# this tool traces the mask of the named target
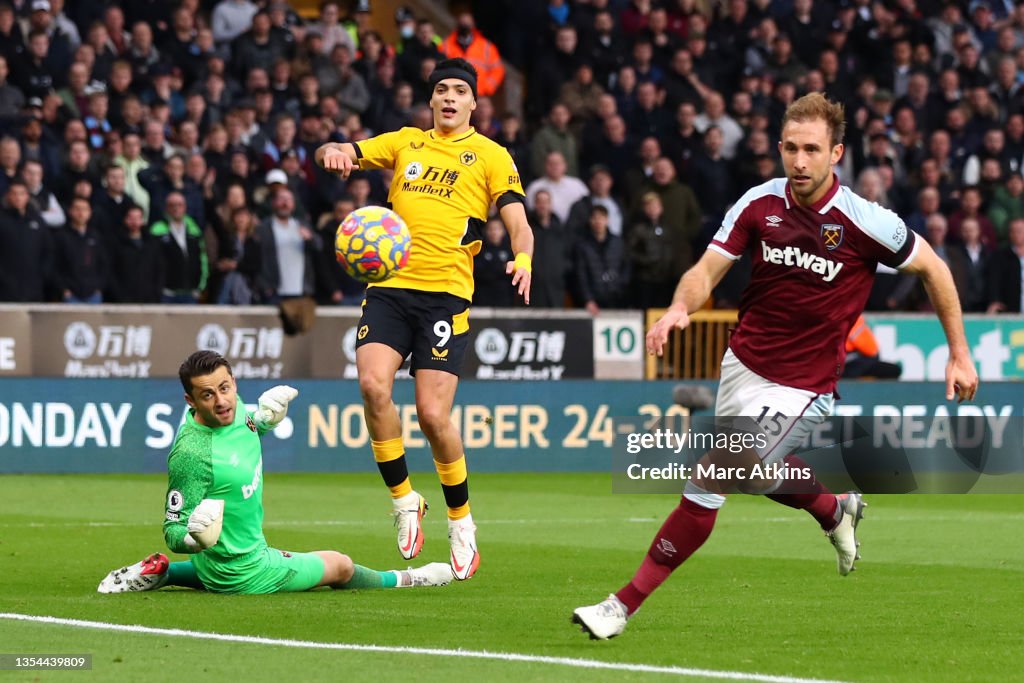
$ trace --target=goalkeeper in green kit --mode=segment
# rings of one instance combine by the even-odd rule
[[[381,588],[446,585],[453,577],[448,563],[435,563],[403,571],[377,571],[354,564],[349,557],[337,551],[287,552],[269,547],[263,535],[263,476],[260,438],[285,418],[289,402],[299,394],[295,388],[276,385],[260,396],[257,410],[248,415],[239,396],[229,362],[215,351],[198,351],[189,356],[178,371],[190,409],[168,456],[168,487],[163,528],[167,546],[174,552],[192,555],[189,560],[171,563],[163,553],[155,553],[138,563],[109,572],[97,589],[103,594],[154,590],[171,584],[222,593],[258,594],[303,591],[323,586],[340,589]]]

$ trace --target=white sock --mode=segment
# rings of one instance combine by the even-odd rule
[[[448,521],[449,525],[466,524],[473,525],[472,514],[470,513],[464,517],[460,519],[456,520],[449,519]]]
[[[404,496],[393,499],[393,506],[397,509],[418,506],[419,497],[415,490]]]

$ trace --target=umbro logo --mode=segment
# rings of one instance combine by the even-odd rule
[[[767,223],[766,227],[775,227],[784,220],[776,215],[770,215],[765,218]]]
[[[667,539],[661,538],[659,541],[658,545],[664,554],[670,557],[676,554],[677,551],[674,545]]]

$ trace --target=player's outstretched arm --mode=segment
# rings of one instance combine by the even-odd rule
[[[949,348],[949,358],[946,368],[946,398],[951,401],[955,396],[959,401],[973,400],[979,384],[979,380],[965,336],[960,302],[953,279],[948,267],[935,253],[929,244],[923,239],[918,239],[918,250],[912,261],[901,270],[920,276],[930,300],[943,327]]]
[[[530,290],[532,279],[532,258],[534,247],[534,237],[526,215],[525,204],[520,201],[510,201],[502,205],[498,210],[510,237],[512,249],[516,259],[506,264],[506,273],[512,276],[512,286],[517,288],[518,294],[523,297],[524,301],[528,306],[530,299]]]
[[[712,250],[707,250],[702,256],[681,278],[676,288],[672,303],[666,313],[655,324],[648,333],[646,339],[646,346],[648,353],[661,356],[670,331],[674,328],[684,329],[689,323],[689,312],[699,310],[710,296],[713,290],[731,267],[734,261]]]
[[[343,178],[347,178],[352,171],[358,167],[358,159],[354,145],[350,143],[326,143],[317,149],[314,156],[316,163],[326,170],[338,173]]]

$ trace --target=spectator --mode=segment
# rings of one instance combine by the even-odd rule
[[[620,68],[617,74],[613,79],[611,93],[616,99],[616,111],[623,117],[630,116],[636,107],[636,89],[638,82],[635,69],[632,65],[626,64]]]
[[[962,307],[965,312],[984,312],[991,300],[989,289],[991,273],[992,251],[981,242],[981,231],[977,219],[967,218],[961,223],[961,234],[962,244],[955,246],[960,250],[964,271],[964,290],[960,292]]]
[[[625,121],[619,115],[612,115],[605,120],[601,137],[594,144],[587,147],[584,157],[586,167],[605,166],[610,170],[617,186],[623,187],[625,183],[625,173],[635,157],[636,152],[633,140],[629,137]]]
[[[611,234],[624,238],[624,213],[620,205],[612,195],[614,184],[612,172],[608,166],[598,164],[590,167],[588,185],[590,193],[576,201],[571,208],[566,226],[573,239],[581,238],[589,232],[589,219],[593,206],[598,205],[604,206],[608,213],[608,229]]]
[[[721,156],[730,161],[735,158],[737,148],[744,136],[744,131],[734,119],[726,112],[724,99],[719,92],[710,91],[704,101],[705,111],[696,117],[694,124],[699,132],[704,133],[712,126],[717,126],[720,130],[722,137]]]
[[[926,236],[926,223],[928,218],[940,210],[940,196],[938,190],[933,187],[924,187],[917,192],[917,208],[906,220],[907,227],[922,236]]]
[[[702,212],[702,235],[708,242],[720,226],[727,210],[738,196],[733,165],[724,153],[725,144],[723,130],[716,125],[710,125],[704,133],[704,143],[702,153],[693,159],[690,186],[695,194],[700,197],[700,205]]]
[[[21,90],[8,82],[8,78],[10,74],[10,69],[7,57],[0,53],[0,129],[20,114],[25,104],[25,96]]]
[[[572,117],[579,120],[583,120],[594,117],[597,113],[599,99],[605,92],[604,88],[594,80],[594,73],[593,68],[589,63],[582,62],[577,65],[572,79],[561,86],[558,100],[567,106]]]
[[[464,58],[474,66],[478,74],[477,85],[477,95],[493,96],[502,84],[505,77],[505,72],[501,57],[495,45],[489,41],[476,29],[474,17],[470,11],[462,11],[456,15],[456,27],[442,43],[440,47],[441,54],[449,58]]]
[[[129,49],[131,42],[131,36],[125,29],[126,24],[123,9],[118,5],[110,5],[105,10],[103,16],[103,23],[106,30],[107,36],[113,50],[118,55],[124,55]]]
[[[322,247],[319,236],[292,216],[295,208],[294,198],[290,190],[282,188],[273,196],[273,213],[257,226],[257,239],[261,247],[261,268],[260,281],[265,301],[276,304],[285,300],[315,296],[322,275],[319,271],[322,263],[320,252]],[[326,283],[325,287],[332,288],[334,283]]]
[[[638,163],[633,164],[626,172],[625,179],[625,197],[627,205],[632,206],[637,203],[645,185],[649,182],[653,174],[655,162],[662,157],[661,145],[656,137],[646,137],[641,142],[639,148]]]
[[[571,176],[579,177],[578,153],[576,140],[569,128],[571,117],[569,108],[563,103],[559,102],[553,105],[548,116],[548,121],[533,137],[531,145],[532,173],[533,177],[538,178],[544,174],[548,157],[551,152],[560,152],[566,163],[566,172]]]
[[[647,81],[639,83],[637,87],[636,105],[628,120],[629,130],[632,135],[639,139],[650,136],[662,139],[672,127],[671,117],[661,105],[662,94],[653,82]]]
[[[607,8],[596,9],[593,18],[593,34],[584,51],[586,60],[594,68],[594,80],[603,87],[609,87],[612,78],[624,64],[627,51],[626,46],[616,30],[614,17]]]
[[[60,152],[59,145],[48,136],[44,135],[43,123],[38,117],[28,117],[22,127],[21,152],[21,158],[25,160],[32,160],[40,163],[43,168],[44,177],[50,179],[56,178],[60,171]]]
[[[253,69],[260,68],[269,74],[275,62],[286,57],[287,46],[272,32],[272,26],[269,13],[264,10],[260,10],[253,16],[251,28],[235,39],[232,45],[232,58],[231,62],[233,71],[239,79],[246,77]]]
[[[126,194],[126,174],[124,168],[116,165],[111,165],[105,170],[101,184],[102,189],[93,196],[93,209],[94,223],[101,235],[113,238],[125,223],[125,217],[129,209],[138,205]]]
[[[87,109],[88,98],[85,91],[90,82],[90,71],[87,65],[80,62],[76,62],[70,66],[68,73],[68,84],[56,92],[61,99],[63,104],[74,118],[82,118]]]
[[[143,143],[140,152],[148,165],[156,169],[161,169],[167,159],[171,157],[174,153],[172,146],[167,142],[164,125],[159,121],[151,119],[145,122]]]
[[[881,379],[898,379],[901,374],[902,366],[880,360],[878,342],[866,322],[862,314],[850,329],[846,341],[846,355],[842,377],[847,378],[856,378],[871,377]]]
[[[206,226],[205,205],[201,188],[185,175],[185,159],[180,155],[174,155],[167,160],[162,169],[152,168],[145,171],[140,179],[148,193],[153,206],[163,206],[167,204],[167,199],[171,193],[179,193],[186,198],[186,214],[202,229]]]
[[[149,164],[142,155],[142,148],[140,136],[134,133],[129,133],[123,137],[123,155],[114,159],[114,164],[124,169],[125,173],[125,192],[132,200],[136,204],[141,207],[148,220],[150,209],[150,200],[149,193],[141,183],[139,176],[149,168]]]
[[[103,292],[107,285],[109,270],[107,255],[100,236],[90,225],[92,210],[88,199],[77,197],[70,202],[68,223],[56,233],[53,275],[56,287],[64,303],[81,304],[97,304],[103,302]]]
[[[0,189],[5,196],[7,193],[7,188],[14,179],[18,177],[18,170],[22,164],[22,146],[19,145],[16,138],[5,136],[0,139]]]
[[[999,242],[998,236],[992,222],[982,212],[982,195],[980,189],[976,186],[968,186],[961,190],[959,208],[949,216],[949,237],[954,241],[960,241],[960,226],[964,218],[972,217],[978,220],[982,235],[982,242],[990,248],[994,249]]]
[[[670,230],[663,225],[663,208],[660,197],[655,192],[647,192],[641,199],[643,217],[631,226],[626,238],[626,247],[633,277],[631,305],[644,309],[666,307],[671,303],[676,279],[675,248]]]
[[[539,190],[535,196],[533,209],[529,214],[529,221],[534,233],[534,251],[533,278],[531,288],[531,306],[542,308],[564,308],[566,293],[566,281],[571,269],[571,262],[575,241],[575,234],[569,231],[552,211],[551,194],[546,190]]]
[[[665,93],[665,105],[667,109],[678,112],[680,106],[685,102],[695,106],[700,105],[711,91],[702,83],[694,70],[693,56],[688,49],[680,48],[674,52],[669,69],[663,81]]]
[[[502,117],[501,127],[495,141],[504,147],[509,153],[520,172],[530,172],[532,177],[530,146],[522,130],[522,121],[514,112],[506,112]],[[530,178],[523,176],[524,183]]]
[[[65,224],[66,218],[64,211],[53,192],[44,184],[43,167],[38,161],[31,160],[25,162],[22,168],[22,174],[30,196],[30,202],[48,226],[52,228],[59,228]]]
[[[169,69],[170,65],[162,62],[161,55],[155,45],[151,26],[144,22],[139,21],[131,26],[131,39],[130,48],[124,56],[131,66],[133,79],[137,81],[145,81],[153,76],[158,66],[162,69]]]
[[[1024,219],[1019,218],[1009,221],[1009,244],[1001,248],[993,255],[989,289],[991,300],[987,308],[987,313],[1019,313],[1024,311],[1024,300],[1022,292],[1022,281],[1024,281]]]
[[[96,178],[91,151],[85,141],[76,139],[67,144],[67,159],[61,171],[53,188],[59,202],[63,205],[67,205],[75,194],[75,188],[81,180],[92,184]]]
[[[382,131],[393,131],[411,125],[412,121],[413,90],[411,85],[403,82],[396,85],[393,96],[390,102],[386,104],[377,122],[377,128]]]
[[[871,167],[863,169],[858,176],[855,188],[855,192],[870,202],[874,202],[886,208],[893,209],[892,204],[885,190],[881,174],[878,169]]]
[[[676,179],[674,166],[668,158],[661,157],[654,164],[652,174],[647,183],[642,186],[642,194],[651,191],[659,195],[664,209],[662,221],[671,234],[675,250],[675,278],[679,277],[693,262],[692,245],[700,237],[701,219],[701,206],[692,190]],[[631,209],[631,221],[636,222],[643,214],[642,203],[637,203]]]
[[[945,262],[951,273],[961,302],[966,301],[968,282],[968,269],[964,251],[952,245],[947,241],[948,233],[948,223],[945,217],[939,213],[934,213],[928,218],[926,226],[926,238],[938,257]],[[922,282],[918,280],[915,286],[916,292],[914,299],[918,310],[933,310]],[[966,217],[965,221],[977,223],[976,219]],[[976,225],[970,229],[975,230]]]
[[[1009,174],[1004,184],[996,189],[987,213],[996,233],[998,244],[1003,245],[1007,243],[1008,237],[1008,226],[1011,221],[1018,218],[1024,218],[1024,179],[1019,171]]]
[[[494,105],[490,97],[481,96],[477,98],[477,107],[471,117],[471,122],[476,132],[485,136],[493,140],[497,138],[500,131],[501,126],[495,111]]]
[[[799,60],[793,51],[793,45],[789,35],[780,32],[772,41],[771,53],[766,62],[765,69],[777,81],[787,81],[793,83],[798,83],[802,82],[807,73],[807,68]]]
[[[630,272],[622,239],[609,233],[607,227],[607,210],[602,206],[593,206],[589,221],[590,232],[576,246],[574,265],[575,282],[579,301],[583,302],[583,307],[593,316],[598,315],[602,308],[614,308],[625,306]]]
[[[404,39],[401,53],[398,59],[399,72],[402,79],[410,82],[420,74],[420,67],[424,59],[433,59],[438,62],[443,56],[439,48],[440,40],[436,35],[433,24],[430,20],[422,19],[416,22],[415,35],[410,39]]]
[[[11,181],[7,188],[0,212],[0,238],[6,246],[0,252],[0,301],[13,302],[43,302],[45,295],[45,289],[52,271],[53,250],[51,233],[36,210],[30,204],[29,193],[24,181],[18,178]]]
[[[562,84],[570,80],[579,60],[578,37],[576,30],[572,25],[563,25],[556,30],[553,48],[536,60],[534,69],[529,78],[530,87],[528,92],[527,111],[531,116],[539,116],[551,110],[558,97]]]
[[[249,305],[257,302],[256,297],[258,290],[257,281],[262,271],[262,260],[261,246],[255,239],[255,217],[246,205],[233,209],[229,220],[227,233],[218,242],[217,256],[211,276],[211,291],[217,292],[215,300],[217,304]]]
[[[65,73],[50,55],[50,39],[47,33],[41,30],[33,30],[29,35],[27,48],[22,56],[21,63],[14,71],[15,82],[26,98],[44,98],[53,91],[64,86]]]
[[[544,168],[544,175],[531,182],[527,188],[527,203],[529,208],[533,208],[533,200],[537,192],[543,189],[550,192],[552,200],[552,209],[555,214],[563,223],[567,221],[569,212],[573,204],[588,193],[587,186],[577,178],[566,174],[566,161],[561,152],[553,151],[546,156]]]
[[[508,286],[508,278],[505,265],[514,259],[504,226],[499,217],[491,217],[484,226],[484,237],[481,250],[474,257],[474,271],[475,289],[472,302],[474,306],[511,307],[514,302],[514,289]]]
[[[102,151],[106,143],[106,136],[114,129],[108,118],[109,99],[105,91],[101,86],[88,90],[87,108],[83,120],[88,136],[88,142],[92,150]]]
[[[220,0],[214,8],[211,18],[211,24],[214,38],[218,45],[224,45],[233,41],[251,27],[253,19],[258,10],[257,6],[248,0]]]
[[[162,296],[162,303],[189,304],[198,303],[209,277],[208,258],[202,230],[192,217],[187,215],[186,197],[180,192],[172,190],[166,197],[164,217],[152,225],[149,234],[159,242],[164,278]]]
[[[347,45],[337,45],[330,54],[331,62],[320,69],[316,72],[322,96],[338,98],[343,104],[343,110],[361,114],[367,110],[371,103],[371,94],[366,82],[353,65],[352,56]]]
[[[1014,159],[1007,153],[1005,133],[1001,128],[989,128],[983,135],[981,148],[967,158],[962,175],[962,185],[967,186],[980,184],[981,178],[981,165],[987,159],[993,159],[998,161],[1003,175],[1008,175],[1015,171],[1019,172],[1021,158]]]

